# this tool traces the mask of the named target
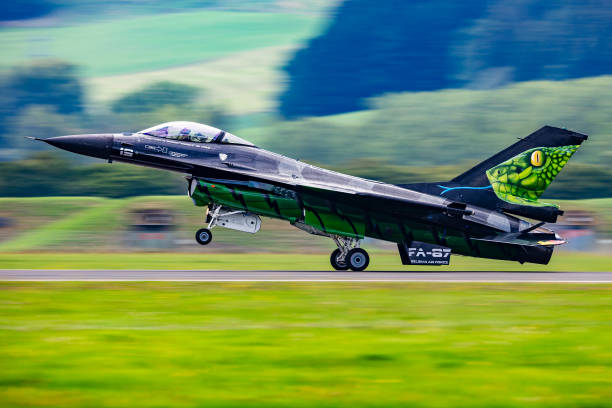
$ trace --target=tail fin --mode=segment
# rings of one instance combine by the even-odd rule
[[[483,187],[491,186],[496,195],[499,199],[512,204],[538,206],[545,206],[550,204],[540,203],[538,199],[560,171],[580,145],[588,136],[564,129],[549,126],[545,126],[540,129],[453,179],[450,183],[468,187]]]
[[[490,209],[508,212],[513,214],[547,222],[556,222],[557,217],[563,213],[557,206],[539,202],[538,199],[560,171],[587,136],[576,132],[549,126],[545,126],[448,182],[434,183],[400,184],[399,186],[435,195],[439,195],[458,202],[468,203]]]

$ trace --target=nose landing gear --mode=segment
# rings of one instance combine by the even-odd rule
[[[195,238],[197,242],[201,245],[205,245],[209,244],[212,240],[212,234],[211,229],[215,226],[219,213],[221,206],[213,204],[209,207],[210,211],[206,215],[206,221],[208,224],[208,228],[202,228],[196,231]]]
[[[330,257],[330,261],[333,268],[341,271],[350,269],[354,271],[362,271],[366,269],[369,264],[369,256],[367,252],[359,247],[359,241],[358,239],[339,236],[333,236],[332,238],[338,247],[337,249],[333,251]]]
[[[212,240],[212,235],[211,231],[207,228],[204,228],[200,229],[196,232],[195,237],[196,241],[201,245],[205,245],[209,244]]]

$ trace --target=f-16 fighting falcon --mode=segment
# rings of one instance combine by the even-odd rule
[[[539,201],[540,196],[588,136],[560,128],[545,126],[450,181],[393,185],[330,171],[262,149],[232,134],[210,126],[192,122],[178,121],[162,124],[134,133],[70,135],[39,139],[51,145],[71,152],[111,161],[118,161],[180,172],[186,174],[188,194],[196,205],[206,208],[207,228],[198,229],[195,236],[198,243],[205,245],[212,241],[212,228],[218,226],[255,234],[259,230],[262,216],[281,219],[308,233],[331,238],[338,247],[331,254],[331,266],[337,270],[365,271],[369,263],[368,253],[359,246],[364,236],[397,243],[401,262],[406,265],[448,265],[451,253],[468,256],[542,264],[549,263],[555,245],[566,242],[543,224],[555,222],[562,212],[557,206]]]

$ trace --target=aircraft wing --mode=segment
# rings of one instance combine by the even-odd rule
[[[430,213],[442,213],[455,216],[469,215],[473,212],[466,210],[466,205],[463,203],[447,201],[443,204],[432,201],[417,200],[383,193],[369,191],[367,192],[353,191],[346,189],[338,189],[334,187],[322,187],[302,184],[294,186],[299,193],[314,195],[318,197],[330,199],[354,206],[365,207],[374,210],[381,210],[381,208],[386,208],[397,213],[413,213],[416,211]]]
[[[316,197],[320,199],[328,199],[334,202],[369,209],[373,211],[378,211],[382,209],[403,215],[442,213],[455,216],[470,215],[471,211],[466,209],[466,204],[447,200],[430,201],[413,199],[396,195],[372,191],[361,191],[350,188],[335,185],[317,184],[311,182],[307,184],[302,180],[292,183],[283,178],[278,178],[267,176],[268,179],[275,181],[303,195]],[[224,179],[225,180],[206,178],[202,179],[221,182],[228,184],[245,185],[265,189],[271,189],[272,185],[266,184],[266,178],[257,183]]]

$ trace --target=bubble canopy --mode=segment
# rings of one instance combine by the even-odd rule
[[[160,138],[197,143],[212,143],[233,144],[253,146],[253,144],[232,134],[211,126],[206,125],[194,122],[182,121],[176,121],[163,123],[137,132],[137,133]]]

